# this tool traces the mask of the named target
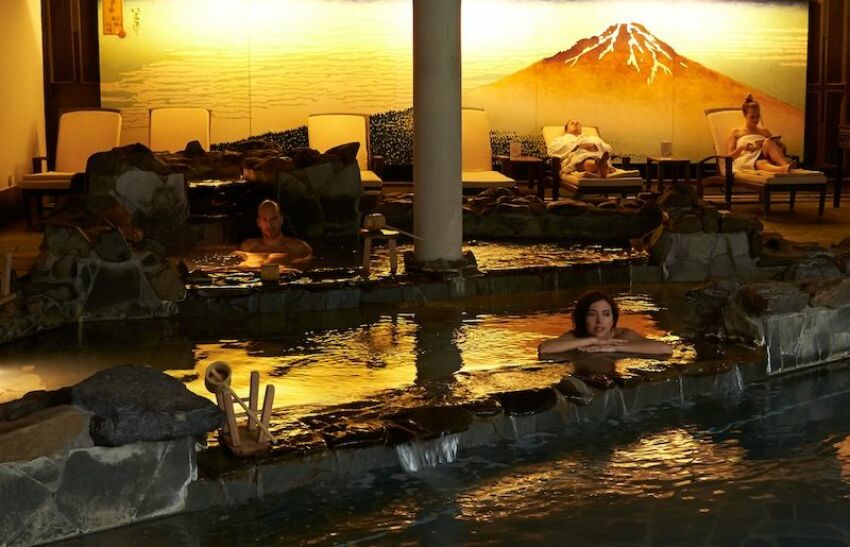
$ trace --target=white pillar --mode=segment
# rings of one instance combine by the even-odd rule
[[[413,150],[414,210],[414,232],[424,240],[415,242],[415,255],[418,262],[430,262],[438,259],[459,260],[462,255],[461,121],[461,0],[413,0],[413,76],[414,146]]]

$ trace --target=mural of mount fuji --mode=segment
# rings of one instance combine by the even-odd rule
[[[638,158],[658,153],[660,140],[673,140],[675,155],[697,160],[714,152],[704,113],[706,108],[740,105],[749,92],[761,103],[764,123],[774,134],[781,134],[791,153],[801,153],[804,122],[803,110],[678,54],[673,47],[658,38],[645,26],[636,22],[613,24],[599,35],[579,40],[570,48],[488,84],[464,93],[464,106],[486,108],[493,130],[532,134],[539,133],[542,126],[562,124],[573,117],[588,125],[598,126],[602,135],[618,152]]]
[[[784,137],[792,153],[802,152],[808,31],[808,0],[463,0],[462,5],[462,89],[464,105],[487,108],[497,148],[518,137],[536,151],[542,142],[540,127],[577,118],[587,125],[596,125],[615,149],[636,159],[659,151],[659,140],[673,140],[675,154],[699,160],[713,151],[703,111],[707,108],[739,105],[749,92],[762,102],[765,126]],[[306,142],[306,120],[311,113],[348,112],[372,115],[374,150],[380,149],[389,163],[410,164],[413,90],[412,5],[411,0],[301,0],[286,2],[263,0],[123,0],[125,35],[100,35],[101,105],[122,111],[122,143],[147,142],[149,109],[166,106],[198,106],[212,111],[211,142],[224,144],[255,136],[272,136],[292,145]]]

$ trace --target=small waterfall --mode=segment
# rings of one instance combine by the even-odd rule
[[[513,434],[513,438],[518,441],[527,436],[535,433],[537,424],[535,416],[517,416],[509,415],[508,418]]]
[[[772,368],[771,355],[771,343],[770,339],[769,330],[765,329],[767,330],[766,343],[766,351],[767,355],[766,372],[768,376],[773,372]]]
[[[744,391],[744,384],[740,368],[736,365],[734,368],[726,373],[717,375],[714,383],[713,396],[723,398],[738,398]]]
[[[677,378],[678,378],[679,398],[680,406],[684,406],[685,404],[684,376],[680,373]]]
[[[458,434],[448,434],[432,440],[421,442],[416,441],[396,446],[396,450],[401,466],[406,472],[411,473],[434,467],[446,463],[454,462],[457,454],[459,438]]]
[[[617,400],[619,403],[619,409],[620,413],[619,416],[623,417],[628,416],[629,412],[626,406],[625,399],[622,390],[618,387],[611,390],[616,392],[617,396]]]

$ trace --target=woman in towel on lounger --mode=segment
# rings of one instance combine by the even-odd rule
[[[594,291],[586,293],[579,298],[572,315],[573,328],[556,338],[542,342],[537,349],[539,357],[544,358],[573,350],[577,350],[590,353],[611,352],[666,356],[672,354],[673,348],[664,342],[648,339],[631,329],[617,326],[619,315],[618,306],[610,296],[602,292]]]
[[[787,173],[796,167],[796,161],[789,161],[785,156],[786,148],[777,135],[773,136],[769,130],[758,125],[760,121],[760,104],[754,100],[753,95],[748,95],[742,106],[742,111],[745,121],[744,125],[733,129],[727,141],[727,152],[733,159],[733,171],[744,170],[759,170],[777,173]]]
[[[583,135],[581,122],[573,119],[566,122],[564,135],[553,140],[548,147],[547,153],[551,156],[555,156],[561,159],[561,172],[565,174],[576,171],[590,173],[605,178],[614,170],[609,165],[609,157],[613,152],[610,145],[597,136]]]

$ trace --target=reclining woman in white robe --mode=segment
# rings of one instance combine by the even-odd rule
[[[577,120],[569,120],[565,126],[565,134],[553,140],[548,147],[547,152],[550,156],[555,156],[561,159],[561,174],[567,174],[577,171],[595,175],[604,178],[614,172],[614,168],[610,167],[608,162],[613,151],[610,145],[597,136],[583,135],[581,123]]]
[[[789,161],[785,155],[786,149],[783,143],[767,129],[758,125],[760,121],[760,104],[754,100],[753,95],[748,95],[742,106],[742,111],[745,121],[745,125],[733,129],[727,141],[727,153],[733,158],[732,171],[747,170],[759,170],[777,173],[787,173],[796,168],[796,160]]]

